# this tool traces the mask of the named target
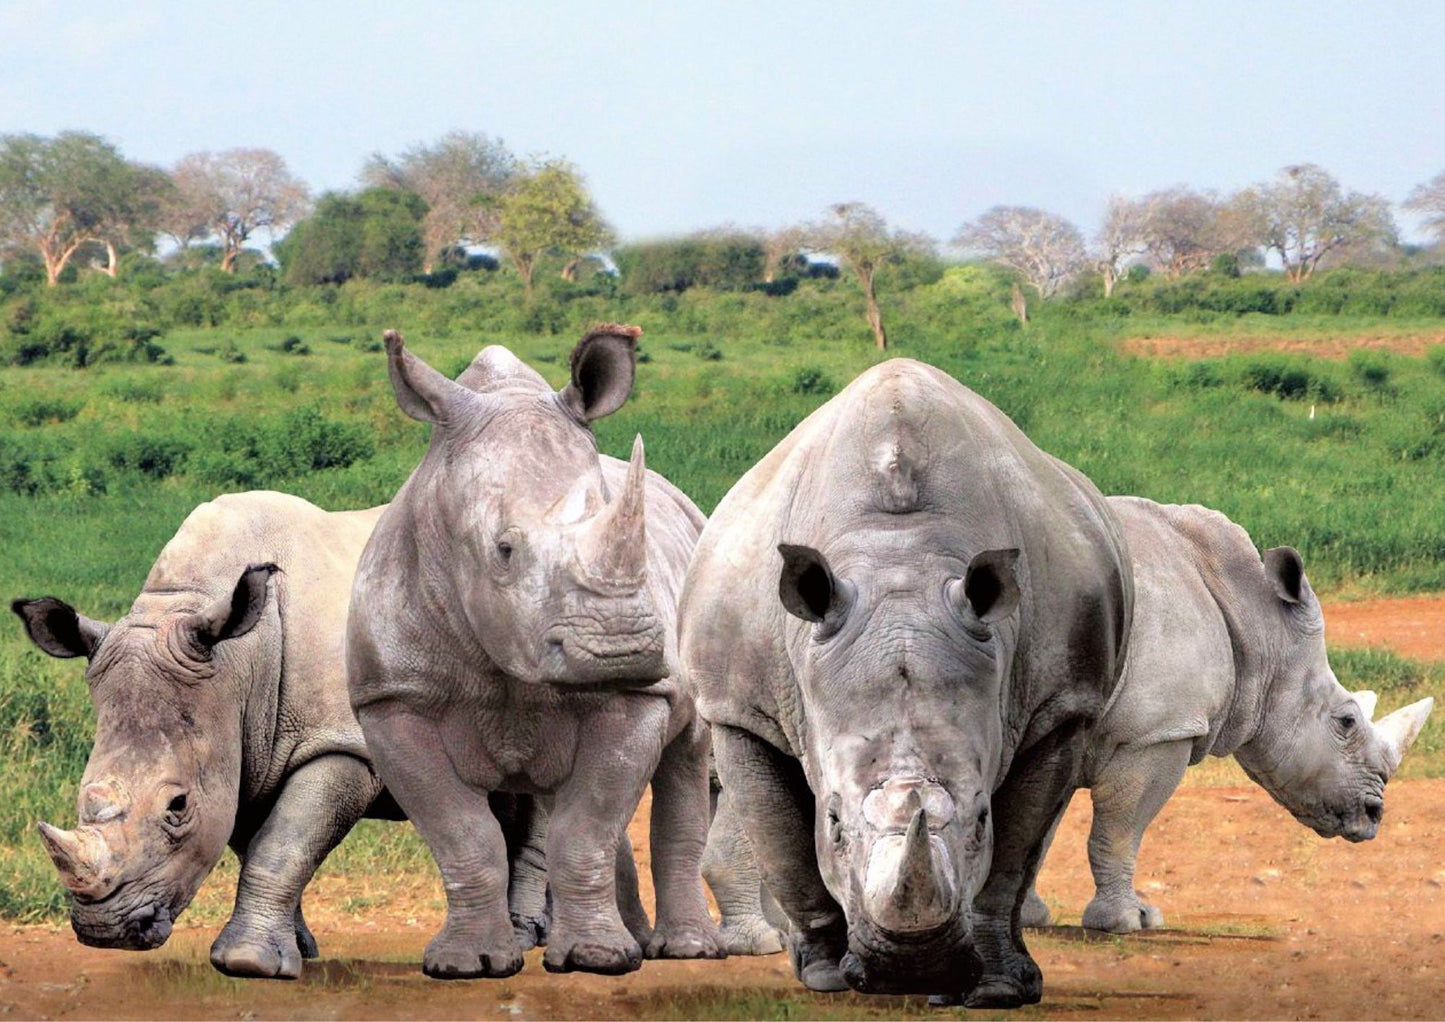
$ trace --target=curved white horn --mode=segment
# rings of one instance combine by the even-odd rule
[[[1373,721],[1374,714],[1378,699],[1377,694],[1370,690],[1359,690],[1350,694],[1360,707],[1365,716],[1366,720]]]
[[[1389,761],[1391,775],[1397,768],[1404,754],[1417,737],[1433,707],[1433,697],[1426,698],[1396,710],[1373,724],[1374,730],[1384,744]]]

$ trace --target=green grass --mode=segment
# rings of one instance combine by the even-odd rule
[[[601,449],[624,458],[636,432],[645,437],[648,461],[709,511],[741,474],[829,395],[879,360],[846,283],[806,284],[784,301],[758,293],[579,299],[546,313],[554,333],[522,331],[523,313],[483,287],[443,292],[399,286],[340,292],[332,305],[293,303],[277,323],[172,330],[162,339],[174,365],[103,364],[84,370],[45,366],[0,371],[0,596],[59,595],[90,617],[108,620],[124,614],[157,552],[193,506],[223,491],[258,486],[285,489],[336,510],[389,500],[425,448],[427,430],[397,410],[377,343],[383,324],[403,328],[414,352],[453,374],[484,344],[502,342],[559,386],[581,323],[606,319],[638,322],[645,328],[635,394],[620,412],[596,426]],[[1083,315],[1071,306],[1043,307],[1024,330],[965,273],[951,271],[936,283],[883,297],[895,354],[935,363],[1000,406],[1042,447],[1089,473],[1103,491],[1218,507],[1248,529],[1260,547],[1289,543],[1302,551],[1316,590],[1385,593],[1445,589],[1445,520],[1438,503],[1445,470],[1445,358],[1384,357],[1367,365],[1258,354],[1190,363],[1125,357],[1114,342],[1144,332],[1198,333],[1199,324],[1165,317]],[[93,726],[81,664],[50,660],[29,646],[13,620],[0,642],[0,917],[32,919],[54,915],[65,903],[33,831],[35,820],[70,821]],[[1443,672],[1381,654],[1336,651],[1333,663],[1346,687],[1380,690],[1382,711],[1439,690]],[[367,823],[324,868],[362,875],[432,868],[425,850],[406,827]],[[1370,331],[1381,324],[1333,317],[1243,317],[1212,328],[1326,338],[1331,330]],[[1445,776],[1445,728],[1432,720],[1403,768],[1407,776]],[[1389,330],[1440,330],[1440,321],[1391,321]],[[457,326],[474,312],[478,327]]]

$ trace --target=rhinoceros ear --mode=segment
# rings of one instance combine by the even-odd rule
[[[11,609],[22,619],[28,636],[44,652],[58,658],[91,657],[110,627],[108,623],[97,622],[82,616],[69,605],[53,596],[32,600],[18,599],[12,602]]]
[[[1007,617],[1016,609],[1020,597],[1016,569],[1019,552],[1017,548],[985,550],[972,559],[962,579],[956,579],[949,584],[948,595],[961,610],[965,610],[980,622],[989,624]]]
[[[195,643],[204,650],[208,650],[220,642],[245,635],[255,627],[265,608],[268,597],[268,582],[271,576],[281,570],[273,562],[249,567],[242,573],[231,595],[190,616],[186,624]]]
[[[581,423],[588,424],[620,409],[631,394],[635,377],[636,339],[642,332],[638,326],[607,324],[591,330],[578,344],[571,354],[571,380],[557,395],[565,410]]]
[[[1264,551],[1263,561],[1267,575],[1275,591],[1281,600],[1290,604],[1299,604],[1305,601],[1308,589],[1301,557],[1293,547],[1281,546]]]
[[[401,334],[394,330],[387,330],[383,336],[388,357],[388,371],[399,406],[406,414],[415,419],[433,423],[443,423],[454,416],[459,405],[465,405],[476,399],[472,391],[447,378],[407,349]]]
[[[779,595],[785,609],[791,614],[805,621],[826,625],[833,629],[840,626],[852,604],[852,586],[836,578],[823,554],[812,547],[780,543],[778,549],[783,558],[783,565],[779,580]]]

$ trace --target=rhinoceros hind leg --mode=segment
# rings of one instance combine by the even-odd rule
[[[319,948],[315,937],[309,928],[304,918],[301,905],[298,903],[295,914],[295,930],[298,948],[303,959],[312,960],[319,958]]]
[[[1040,928],[1051,926],[1053,921],[1052,913],[1035,889],[1031,887],[1020,910],[1020,926],[1027,927]]]
[[[703,887],[701,865],[710,825],[710,804],[708,758],[709,736],[707,726],[697,719],[663,748],[657,769],[652,779],[653,799],[650,826],[652,868],[657,905],[653,934],[645,946],[648,958],[724,958],[727,953],[716,925],[710,916]]]

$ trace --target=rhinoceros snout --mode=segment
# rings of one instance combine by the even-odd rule
[[[589,686],[606,685],[646,685],[668,676],[669,670],[666,662],[664,633],[660,623],[653,619],[623,631],[583,630],[571,625],[560,625],[550,630],[544,640],[544,679],[552,684]]]
[[[149,950],[162,946],[168,939],[173,929],[173,921],[169,907],[150,904],[141,906],[125,916],[117,918],[109,913],[77,903],[73,908],[71,919],[72,927],[80,943],[94,947],[129,950]]]

